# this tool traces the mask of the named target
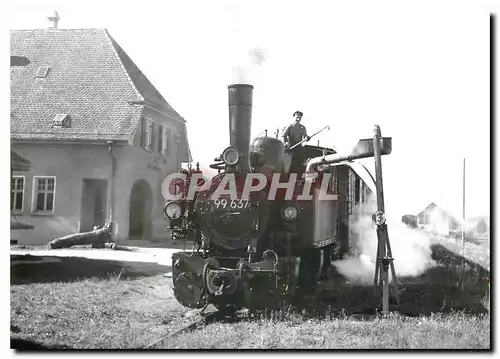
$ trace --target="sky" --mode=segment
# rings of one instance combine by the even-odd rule
[[[372,135],[373,123],[381,126],[382,135],[393,138],[393,153],[383,158],[385,204],[388,215],[416,214],[434,200],[459,218],[462,214],[462,165],[466,159],[466,216],[488,215],[490,200],[490,134],[489,3],[452,2],[398,2],[242,1],[145,1],[138,2],[14,2],[9,9],[9,17],[3,19],[10,29],[48,28],[47,17],[56,9],[61,17],[58,28],[105,28],[178,113],[186,119],[189,143],[194,161],[205,167],[229,145],[227,86],[237,81],[235,68],[245,68],[245,82],[254,85],[252,132],[254,136],[266,130],[271,134],[291,123],[296,109],[304,112],[303,123],[311,134],[329,124],[329,128],[310,142],[342,149]],[[252,64],[248,54],[254,48],[262,55],[260,64]],[[373,158],[362,162],[373,170]]]

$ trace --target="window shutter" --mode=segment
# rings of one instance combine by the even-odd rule
[[[142,119],[141,128],[141,145],[144,149],[146,146],[146,126],[147,124],[145,119]]]
[[[153,123],[151,120],[147,119],[143,119],[142,124],[142,138],[141,142],[142,147],[148,150],[152,150],[153,136]]]
[[[169,129],[167,129],[166,134],[166,153],[170,154],[171,144],[170,146],[171,138],[171,130]]]
[[[168,129],[166,126],[163,131],[162,137],[163,141],[163,146],[162,150],[163,150],[162,154],[164,155],[168,153]]]
[[[149,138],[149,144],[148,148],[151,150],[153,150],[154,140],[155,142],[154,127],[154,123],[151,121],[149,121],[150,127],[149,126],[150,131]]]
[[[152,147],[153,125],[153,122],[150,120],[148,120],[148,134],[147,139],[148,137],[147,145],[147,147],[150,151]]]
[[[159,133],[158,148],[158,152],[161,154],[163,154],[163,149],[162,151],[163,145],[163,135],[164,127],[163,125],[159,125]]]

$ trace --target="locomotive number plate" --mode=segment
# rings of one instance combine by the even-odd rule
[[[218,209],[245,209],[250,207],[250,201],[247,199],[225,200],[227,199],[215,199],[213,202],[217,210]]]

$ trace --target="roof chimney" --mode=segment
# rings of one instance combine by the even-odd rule
[[[51,24],[49,27],[49,29],[57,29],[58,27],[58,22],[60,19],[59,15],[58,15],[57,11],[54,11],[54,13],[52,16],[48,16],[47,18]]]

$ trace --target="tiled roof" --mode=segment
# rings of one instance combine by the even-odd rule
[[[66,140],[126,140],[130,138],[139,122],[143,107],[143,100],[178,120],[184,121],[169,105],[105,29],[57,30],[11,30],[11,56],[25,56],[31,62],[26,66],[11,66],[11,139]],[[69,128],[53,127],[53,119],[58,114],[68,114],[71,124]],[[45,78],[36,78],[40,66],[50,66]]]

